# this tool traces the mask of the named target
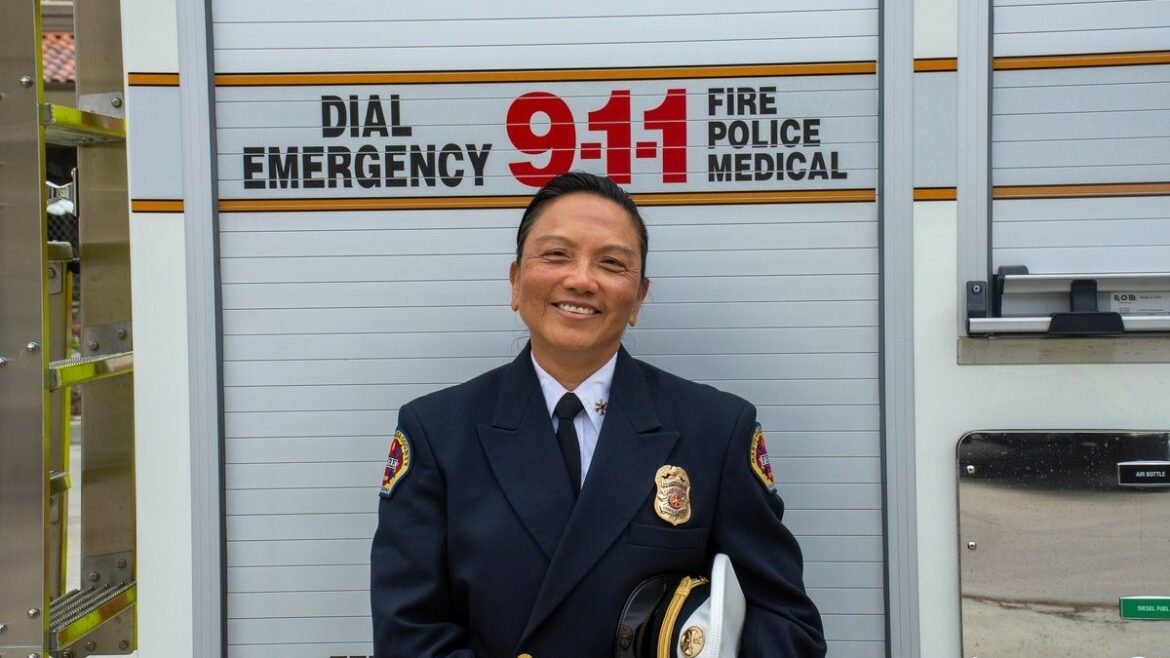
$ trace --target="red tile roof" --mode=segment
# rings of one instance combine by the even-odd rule
[[[70,32],[44,32],[42,41],[44,83],[73,83],[75,79],[75,56],[74,35]]]

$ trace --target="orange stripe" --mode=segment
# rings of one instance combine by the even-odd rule
[[[288,199],[234,199],[220,200],[218,206],[219,212],[343,211],[388,210],[465,209],[510,208],[525,208],[531,197],[525,196],[478,196],[476,197],[392,198]]]
[[[1170,183],[1165,182],[1149,183],[1074,184],[1068,185],[1012,186],[997,186],[993,188],[993,199],[1077,198],[1102,197],[1149,196],[1163,196],[1170,195]]]
[[[631,195],[637,204],[647,206],[697,205],[725,205],[791,203],[872,202],[876,200],[876,191],[872,189],[847,189],[792,190],[780,191],[752,192],[705,192],[683,193],[644,193]]]
[[[274,199],[228,199],[219,201],[218,210],[225,213],[246,212],[356,211],[391,210],[453,210],[458,209],[525,208],[531,200],[530,195],[500,195],[496,196],[409,198]],[[700,205],[723,205],[791,203],[872,202],[876,199],[875,189],[852,189],[830,190],[807,190],[748,192],[643,193],[632,195],[637,204],[644,206]]]
[[[876,74],[876,61],[854,61],[847,62],[679,67],[519,70],[515,71],[442,71],[407,72],[325,73],[246,73],[218,74],[214,77],[216,86],[280,86],[364,84],[440,84],[625,80],[792,76]]]
[[[994,70],[1016,70],[1095,67],[1170,64],[1170,50],[1155,51],[1112,53],[1065,55],[1031,56],[999,57],[994,59]]]
[[[176,87],[180,85],[179,73],[134,73],[132,72],[127,74],[129,86],[167,86]]]
[[[180,213],[184,212],[184,200],[146,199],[134,199],[130,201],[131,211],[137,213]]]
[[[953,187],[923,187],[914,189],[913,197],[914,201],[952,201],[957,200],[957,188]]]
[[[922,58],[914,60],[914,72],[952,72],[958,70],[958,62],[957,58]]]

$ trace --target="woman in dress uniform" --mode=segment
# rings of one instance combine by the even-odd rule
[[[516,260],[510,265],[511,305],[530,330],[530,343],[512,362],[464,383],[415,400],[401,407],[380,494],[379,520],[371,554],[371,596],[376,658],[605,658],[615,655],[615,633],[625,598],[644,578],[664,572],[706,573],[716,552],[729,555],[747,602],[739,655],[754,658],[815,658],[825,654],[820,616],[803,589],[801,551],[782,523],[783,503],[777,496],[755,407],[740,398],[675,376],[631,357],[620,344],[624,328],[635,324],[651,282],[646,278],[647,232],[637,207],[624,191],[607,178],[574,172],[554,178],[534,196],[518,227]]]

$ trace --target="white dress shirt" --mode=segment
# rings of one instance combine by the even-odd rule
[[[581,460],[581,484],[583,485],[595,451],[604,416],[605,406],[608,400],[617,358],[616,352],[613,357],[572,391],[565,388],[552,376],[541,367],[533,355],[532,360],[546,403],[554,434],[559,421],[554,414],[554,409],[563,395],[573,391],[584,405],[584,413],[579,413],[573,420],[580,448]]]

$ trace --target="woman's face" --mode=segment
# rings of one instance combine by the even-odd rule
[[[512,264],[509,277],[512,285],[511,308],[518,311],[530,331],[533,352],[542,365],[601,365],[617,351],[625,327],[634,325],[650,283],[643,276],[638,236],[628,212],[615,202],[591,193],[572,193],[552,200],[541,210],[526,239],[520,259]]]

